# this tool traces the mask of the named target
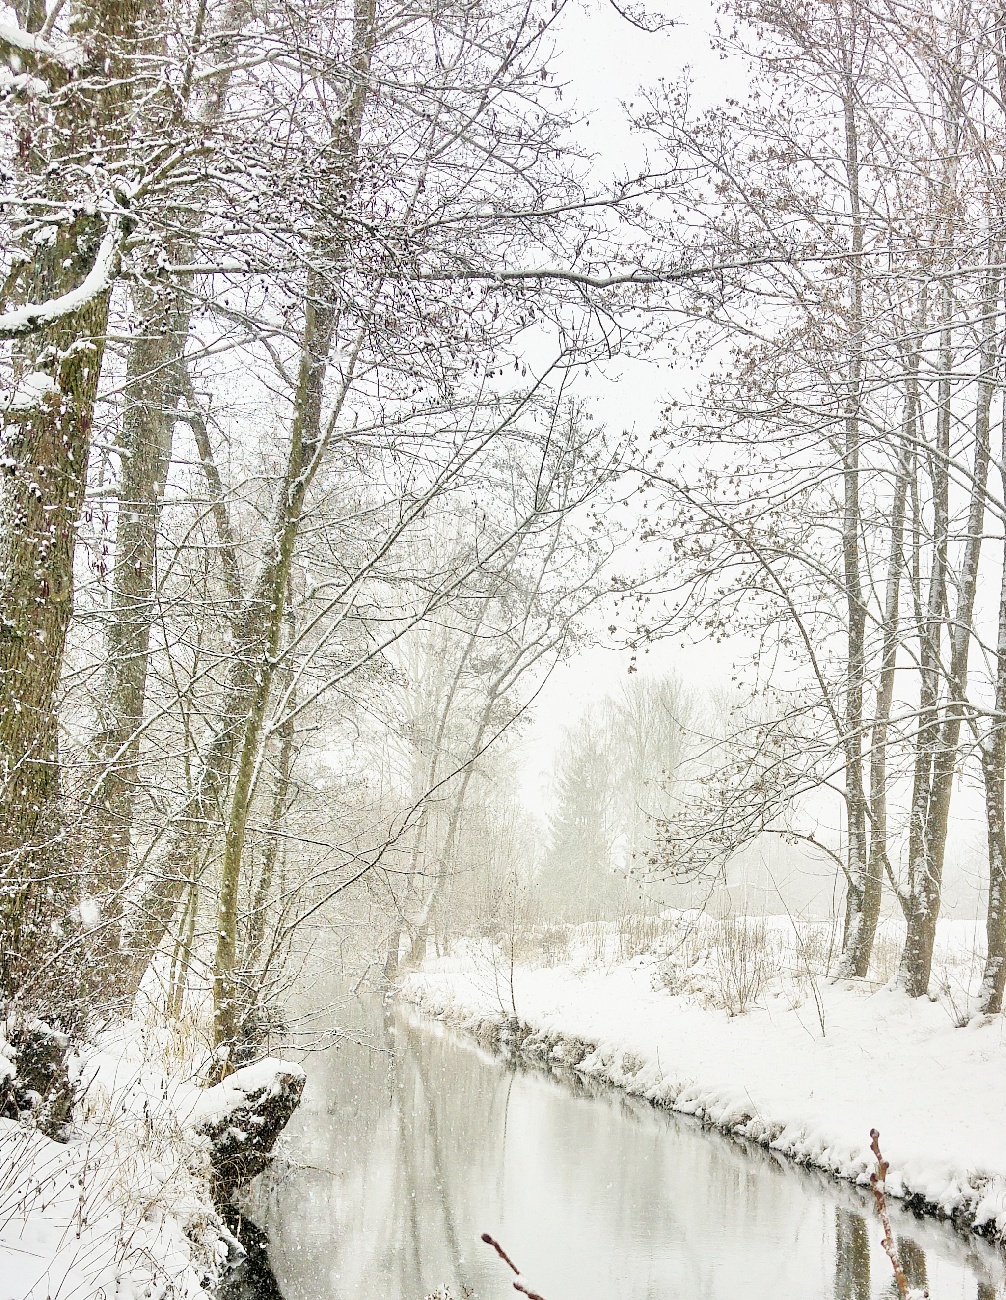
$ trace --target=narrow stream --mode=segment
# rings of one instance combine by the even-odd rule
[[[512,1299],[511,1275],[479,1237],[488,1230],[502,1242],[533,1287],[550,1300],[869,1300],[897,1295],[870,1201],[865,1193],[708,1130],[694,1122],[606,1092],[591,1094],[573,1082],[508,1068],[461,1037],[399,1009],[386,1012],[376,1000],[359,1005],[359,1033],[309,1060],[309,1089],[288,1134],[287,1162],[274,1171],[254,1210],[270,1236],[269,1256],[284,1300],[416,1300],[445,1285],[457,1300],[471,1287],[479,1300]],[[896,1212],[895,1225],[910,1282],[928,1286],[933,1300],[1006,1300],[1006,1258],[983,1241],[961,1238],[950,1227]]]

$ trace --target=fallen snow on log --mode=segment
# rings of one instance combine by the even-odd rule
[[[455,957],[429,960],[420,972],[403,977],[401,995],[432,1016],[462,1025],[487,1045],[545,1066],[564,1066],[747,1138],[856,1182],[865,1183],[874,1164],[869,1149],[869,1129],[877,1126],[890,1167],[888,1191],[920,1209],[954,1220],[961,1229],[1006,1237],[1006,1127],[999,1121],[1006,1092],[1006,1028],[1003,1017],[972,1019],[963,1029],[954,1025],[954,1003],[909,998],[895,988],[865,981],[832,982],[788,963],[784,945],[777,945],[774,968],[746,1013],[730,1015],[703,998],[703,961],[683,973],[673,940],[629,959],[619,959],[616,944],[600,942],[588,953],[581,938],[557,965],[523,963],[513,970],[487,943],[465,945]]]

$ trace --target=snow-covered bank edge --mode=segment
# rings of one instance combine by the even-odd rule
[[[197,1300],[217,1294],[243,1249],[228,1227],[224,1196],[263,1167],[272,1143],[299,1101],[306,1077],[299,1066],[270,1058],[238,1071],[213,1088],[200,1087],[195,1080],[196,1062],[187,1045],[163,1026],[120,1020],[98,1032],[73,1058],[71,1072],[75,1102],[62,1142],[39,1132],[33,1113],[0,1121],[0,1254],[5,1258],[0,1300],[39,1300],[56,1294],[122,1300]],[[0,1053],[0,1067],[13,1074],[12,1055]]]
[[[875,1166],[869,1154],[869,1132],[864,1133],[862,1147],[856,1148],[831,1136],[819,1126],[758,1114],[738,1102],[737,1087],[697,1086],[694,1082],[675,1078],[658,1061],[644,1059],[641,1054],[602,1044],[538,1020],[473,1009],[448,991],[416,974],[399,982],[396,996],[423,1015],[464,1032],[486,1051],[526,1066],[553,1074],[572,1073],[584,1080],[615,1089],[655,1106],[688,1115],[726,1135],[755,1143],[806,1167],[813,1167],[845,1181],[865,1187]],[[963,1236],[977,1235],[1000,1246],[1006,1241],[1006,1176],[979,1174],[964,1168],[941,1177],[941,1194],[934,1197],[932,1169],[914,1169],[910,1161],[890,1168],[886,1190],[912,1212],[949,1223]]]

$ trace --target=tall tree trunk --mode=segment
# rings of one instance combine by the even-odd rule
[[[850,206],[851,234],[849,329],[850,356],[848,365],[842,474],[844,496],[842,526],[843,575],[846,604],[846,672],[843,722],[845,762],[845,801],[847,816],[847,894],[841,972],[848,975],[864,974],[872,942],[869,916],[872,886],[867,839],[868,804],[865,791],[863,757],[866,606],[862,585],[860,550],[861,518],[860,483],[861,409],[863,377],[863,270],[864,225],[859,188],[859,144],[856,105],[857,93],[851,65],[855,32],[851,32],[845,56],[848,67],[843,103],[846,153],[846,174]]]
[[[979,998],[979,1010],[986,1015],[1001,1012],[1006,981],[1006,792],[1003,785],[1006,780],[1006,540],[1004,540],[1001,575],[996,654],[995,693],[993,712],[988,734],[981,739],[980,750],[985,800],[989,871],[989,887],[986,922],[987,952]],[[1006,411],[1003,418],[1000,472],[1002,490],[1006,494]]]
[[[239,1013],[236,978],[239,882],[253,782],[279,646],[290,570],[305,496],[316,471],[322,446],[322,401],[336,315],[334,281],[344,257],[348,233],[344,223],[336,221],[335,230],[318,247],[325,271],[309,271],[306,284],[304,322],[287,465],[275,495],[269,537],[248,600],[235,622],[235,647],[211,743],[193,793],[173,826],[155,875],[144,888],[127,922],[128,967],[123,982],[126,993],[134,989],[171,923],[186,883],[186,864],[191,862],[199,842],[219,824],[221,808],[227,804],[214,971],[215,1042],[222,1047],[233,1041]],[[336,212],[355,183],[363,113],[369,88],[369,70],[376,30],[373,0],[356,0],[352,60],[353,81],[333,139],[331,189]]]
[[[24,303],[51,304],[95,274],[95,290],[80,306],[41,324],[21,348],[15,363],[20,399],[7,410],[2,437],[4,475],[0,493],[0,964],[0,998],[23,992],[30,974],[32,1001],[45,1000],[44,984],[66,986],[56,996],[66,1010],[75,996],[51,960],[64,947],[76,888],[65,837],[57,746],[57,695],[72,605],[74,543],[83,497],[108,314],[109,284],[117,273],[122,217],[110,213],[106,219],[81,213],[54,226],[51,243],[33,246],[19,294]],[[73,31],[83,50],[83,65],[75,77],[52,62],[45,71],[56,92],[54,129],[23,137],[22,163],[53,203],[74,206],[77,196],[67,186],[67,175],[79,174],[88,161],[116,157],[127,144],[129,100],[137,85],[137,63],[143,24],[153,12],[152,0],[93,0],[75,7]],[[43,10],[30,4],[27,19],[38,23]]]
[[[107,634],[106,719],[97,747],[101,773],[95,796],[93,855],[103,887],[106,930],[114,940],[124,887],[127,881],[135,796],[139,787],[139,748],[145,701],[154,596],[156,533],[169,461],[178,392],[176,373],[188,326],[188,315],[177,292],[166,297],[138,289],[133,299],[141,314],[140,330],[128,356],[121,438],[122,475],[119,487],[111,611]]]
[[[989,270],[982,307],[983,333],[980,360],[979,392],[975,407],[974,458],[966,540],[956,587],[955,605],[950,631],[950,659],[942,718],[935,730],[935,744],[931,759],[931,781],[925,797],[925,817],[921,829],[921,861],[916,871],[899,981],[912,997],[927,993],[939,912],[947,833],[961,727],[968,706],[966,697],[969,653],[973,630],[973,617],[983,533],[990,451],[990,418],[999,353],[998,328],[1001,244],[990,239],[988,247]],[[939,450],[941,491],[945,493],[950,450],[950,403],[948,390],[941,418]]]
[[[233,1045],[239,1029],[241,1002],[237,973],[239,885],[256,768],[277,655],[294,550],[305,497],[322,445],[322,409],[325,381],[337,314],[335,289],[331,280],[312,272],[307,279],[305,319],[287,469],[277,497],[272,552],[262,569],[258,585],[260,636],[253,656],[254,672],[243,713],[233,791],[225,829],[224,853],[217,921],[213,984],[215,1045],[219,1050]],[[351,65],[355,79],[334,140],[338,186],[344,193],[355,181],[376,24],[374,0],[356,0]],[[330,277],[342,263],[348,235],[340,226],[319,251],[328,259]]]
[[[208,438],[195,403],[185,361],[185,350],[191,322],[191,284],[186,277],[169,287],[148,288],[140,284],[132,290],[132,305],[140,323],[127,359],[119,449],[121,462],[110,619],[107,628],[107,658],[104,716],[95,747],[99,771],[87,852],[101,874],[106,941],[114,952],[119,939],[123,897],[128,878],[136,796],[140,788],[139,751],[146,696],[151,625],[154,619],[156,550],[158,526],[180,396],[185,397],[205,467]],[[233,41],[226,35],[219,43],[217,59],[225,68],[213,81],[199,116],[201,132],[209,133],[223,114],[232,72],[226,67]],[[178,234],[169,245],[171,260],[183,265],[194,260],[201,220],[196,204],[190,203]],[[229,0],[223,23],[224,32],[240,32],[248,17],[248,0]],[[233,545],[226,526],[227,538],[221,538],[225,580],[235,613]],[[206,473],[214,499],[214,517],[220,529],[219,511],[224,509],[211,457]],[[191,107],[191,62],[185,75],[178,106]],[[206,12],[203,4],[198,10],[193,48],[201,41]]]
[[[869,849],[868,870],[862,886],[860,923],[845,956],[850,976],[865,977],[868,971],[880,910],[884,876],[889,867],[887,845],[887,752],[891,710],[893,704],[897,659],[901,576],[903,565],[902,550],[908,488],[915,436],[914,397],[909,393],[905,423],[906,427],[899,458],[892,511],[890,540],[885,586],[880,673],[870,742]]]
[[[285,475],[277,493],[272,534],[274,544],[258,578],[248,621],[254,630],[239,650],[244,681],[240,709],[230,709],[237,762],[225,831],[214,965],[214,1037],[217,1048],[233,1043],[239,1026],[241,1001],[237,978],[239,885],[255,774],[278,651],[294,547],[298,533],[307,472],[320,441],[323,389],[336,311],[323,298],[327,287],[316,281],[310,284],[290,452]]]
[[[943,621],[947,600],[947,575],[949,532],[949,489],[950,369],[952,361],[951,293],[946,288],[943,298],[943,323],[940,334],[937,427],[937,452],[927,452],[927,465],[933,500],[933,553],[926,606],[922,609],[920,558],[921,509],[917,493],[913,499],[915,601],[919,643],[918,654],[920,689],[908,838],[908,883],[902,901],[909,934],[915,936],[911,950],[907,945],[902,954],[898,979],[908,989],[917,988],[922,977],[928,982],[928,974],[922,971],[915,945],[919,937],[914,920],[930,870],[926,856],[933,762],[939,735],[940,670]]]
[[[57,740],[57,693],[72,606],[74,542],[84,493],[94,405],[104,345],[108,300],[104,294],[79,313],[42,333],[37,356],[49,350],[62,359],[51,376],[52,386],[30,411],[10,417],[3,432],[3,453],[9,469],[0,497],[0,760],[3,766],[0,788],[0,862],[3,874],[0,901],[0,997],[9,997],[23,985],[25,975],[53,945],[55,925],[61,934],[76,895],[65,845]],[[54,248],[56,262],[73,259],[79,276],[82,272],[73,225]]]

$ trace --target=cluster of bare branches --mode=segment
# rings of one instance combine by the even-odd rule
[[[649,96],[637,122],[667,149],[677,168],[674,202],[727,259],[771,247],[794,252],[695,291],[690,310],[705,375],[667,411],[664,435],[640,466],[652,498],[651,533],[667,554],[659,613],[648,610],[644,635],[688,628],[715,639],[743,638],[752,650],[756,703],[738,708],[734,727],[709,740],[708,780],[692,811],[664,827],[664,847],[650,865],[657,873],[710,871],[758,834],[779,832],[833,858],[844,874],[847,900],[842,971],[866,975],[884,889],[898,900],[908,928],[899,981],[915,997],[928,989],[956,783],[963,773],[984,791],[989,851],[988,960],[978,1009],[999,1011],[1006,977],[1003,811],[1006,686],[1003,397],[1006,102],[1002,13],[986,3],[888,6],[746,0],[726,7],[720,47],[744,69],[749,92],[736,103],[699,111],[685,87],[667,84]],[[842,808],[843,842],[835,840],[836,805]]]
[[[353,925],[375,911],[393,967],[404,934],[417,946],[457,863],[465,810],[488,751],[520,721],[546,672],[573,645],[582,619],[610,583],[611,538],[587,524],[623,465],[624,453],[574,400],[570,383],[580,367],[624,345],[629,307],[703,271],[699,258],[644,254],[637,211],[646,179],[590,180],[550,67],[561,3],[400,5],[396,0],[67,0],[14,0],[0,20],[3,403],[0,413],[0,997],[12,1006],[75,1026],[94,1005],[126,1005],[152,969],[179,1010],[191,985],[212,985],[217,1048],[232,1059],[268,1022],[291,955],[342,902]]]

